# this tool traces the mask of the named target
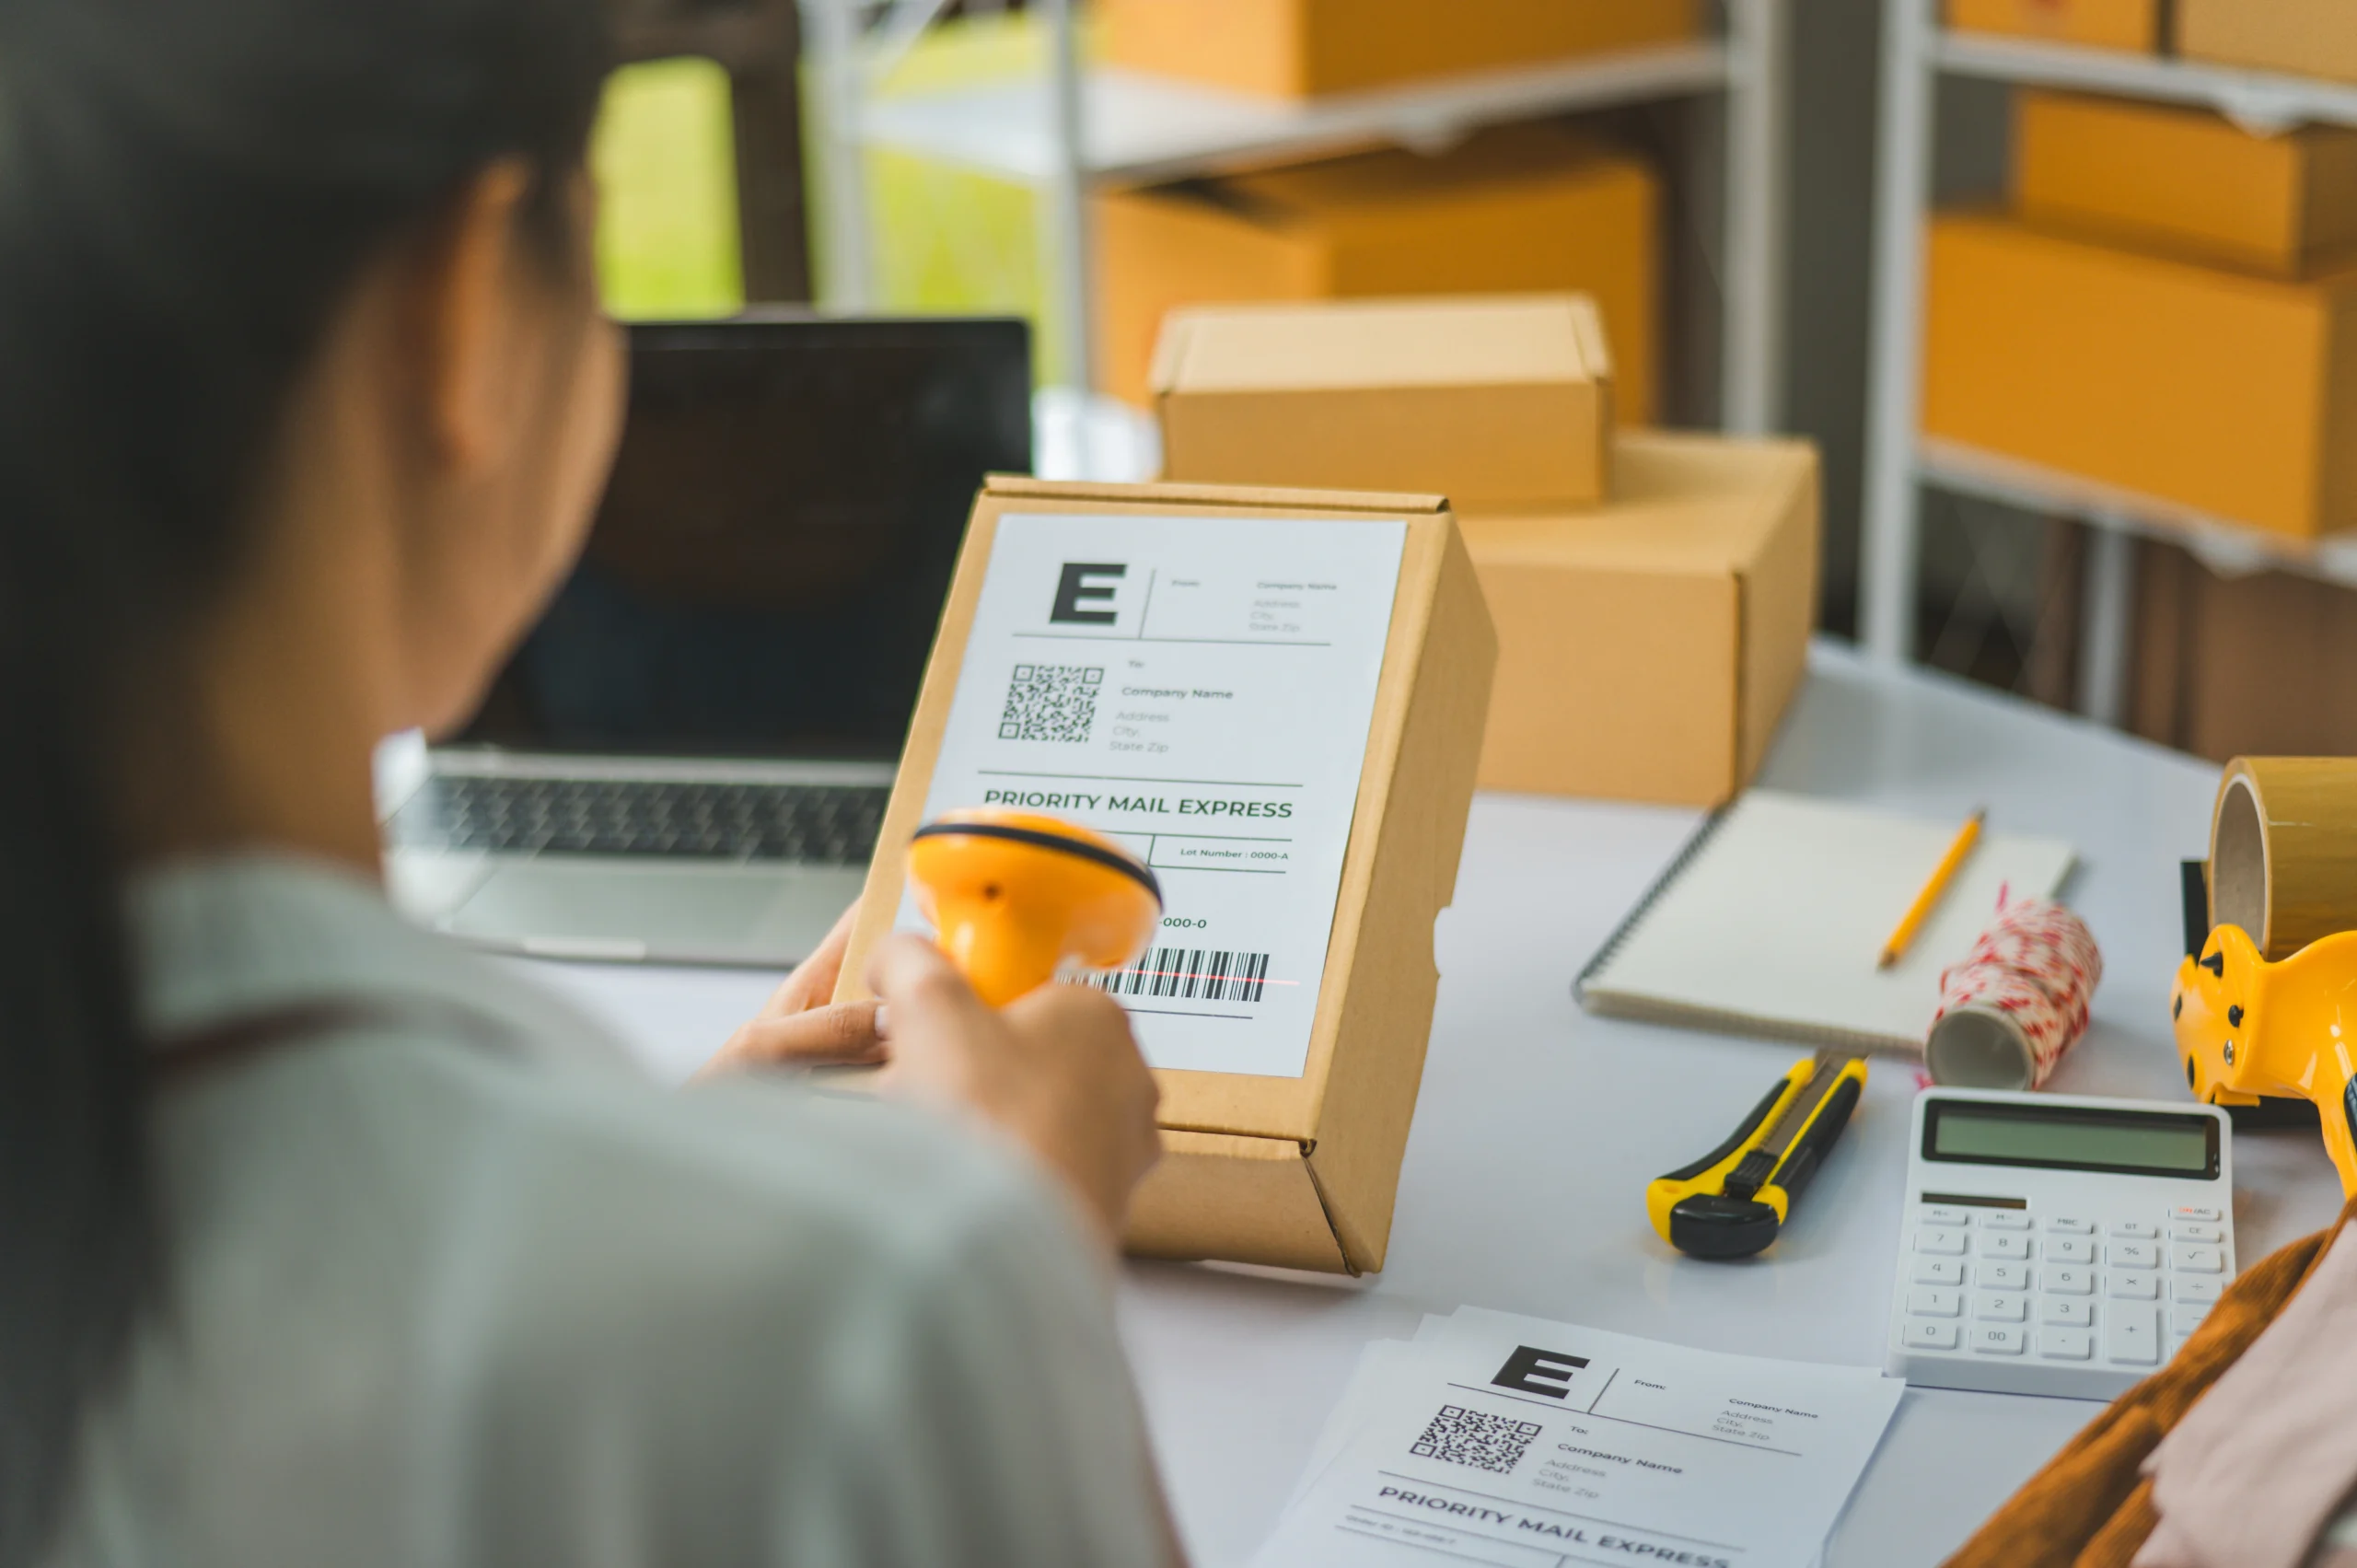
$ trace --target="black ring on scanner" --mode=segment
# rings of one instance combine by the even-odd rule
[[[1000,840],[1068,854],[1120,873],[1145,888],[1161,906],[1164,901],[1160,884],[1150,868],[1126,855],[1085,841],[1051,832],[1004,824],[938,822],[918,828],[911,840],[961,836]]]

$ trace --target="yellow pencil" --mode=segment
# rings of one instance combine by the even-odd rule
[[[1988,812],[1983,808],[1976,811],[1960,830],[1943,858],[1885,946],[1877,964],[1878,970],[1887,970],[1899,961],[1937,904],[1980,835]]]

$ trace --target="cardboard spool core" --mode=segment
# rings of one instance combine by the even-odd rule
[[[2233,924],[2242,928],[2263,952],[2269,945],[2268,846],[2259,805],[2247,776],[2234,775],[2223,784],[2214,819],[2211,863],[2212,925]]]
[[[2002,1015],[1981,1008],[1966,1008],[1946,1015],[1933,1027],[1925,1045],[1925,1067],[1935,1083],[1946,1086],[2000,1090],[2029,1089],[2036,1074],[2036,1059],[2026,1038]]]

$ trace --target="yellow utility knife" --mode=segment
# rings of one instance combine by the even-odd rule
[[[1732,1135],[1709,1155],[1649,1184],[1648,1213],[1656,1233],[1676,1249],[1699,1259],[1733,1259],[1756,1255],[1773,1242],[1791,1210],[1848,1121],[1863,1092],[1867,1070],[1864,1059],[1829,1051],[1795,1063],[1759,1102]]]

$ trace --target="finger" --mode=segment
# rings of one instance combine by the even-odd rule
[[[976,1047],[1004,1040],[1005,1027],[999,1016],[975,994],[970,983],[936,946],[920,938],[905,935],[889,937],[878,947],[869,965],[868,980],[889,1013],[894,1078],[935,1079],[946,1074],[945,1082],[962,1082]]]
[[[708,1067],[706,1073],[761,1067],[807,1067],[876,1063],[884,1059],[883,1039],[878,1027],[880,1005],[871,1001],[808,1009],[788,1016],[758,1018],[742,1027]]]
[[[830,933],[807,958],[793,970],[771,998],[761,1016],[765,1018],[782,1017],[826,1005],[834,994],[860,907],[856,902],[841,915]]]

